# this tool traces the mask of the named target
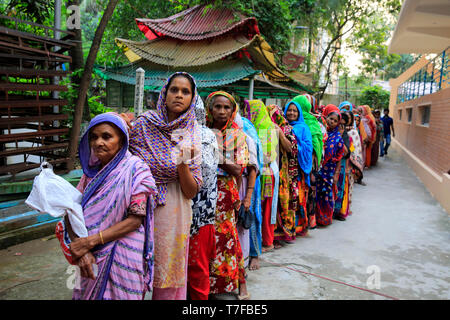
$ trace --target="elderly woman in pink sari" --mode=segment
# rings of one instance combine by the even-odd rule
[[[56,232],[64,249],[69,249],[70,259],[80,267],[81,277],[79,284],[74,290],[73,299],[87,300],[92,299],[143,299],[146,291],[151,289],[153,266],[153,196],[156,192],[156,186],[149,168],[143,161],[128,151],[128,136],[127,125],[116,113],[106,113],[97,116],[92,120],[80,143],[79,155],[84,174],[77,187],[83,194],[82,201],[83,211],[88,237],[78,238],[73,232],[67,216],[57,226]],[[99,269],[94,273],[95,264]]]
[[[153,286],[153,300],[185,300],[187,295],[187,275],[190,229],[192,221],[192,200],[202,187],[202,180],[201,129],[196,120],[195,107],[198,96],[194,79],[188,73],[178,72],[169,77],[162,89],[157,104],[157,111],[151,110],[138,117],[132,129],[130,141],[130,151],[138,156],[148,164],[153,175],[158,189],[156,197],[157,206],[155,210],[154,228],[155,236],[155,268]]]

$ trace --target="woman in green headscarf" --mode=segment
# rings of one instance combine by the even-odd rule
[[[311,105],[307,97],[303,95],[299,95],[292,100],[297,103],[301,106],[303,117],[305,122],[309,128],[312,136],[313,151],[313,161],[311,175],[311,187],[310,191],[308,195],[307,203],[307,207],[309,222],[311,228],[315,228],[315,221],[314,217],[315,207],[315,177],[319,169],[322,160],[323,150],[323,135],[318,121],[315,116],[310,113],[311,109]]]
[[[244,100],[244,108],[243,112],[244,116],[252,122],[256,130],[262,145],[263,157],[264,159],[261,179],[262,199],[262,214],[263,218],[262,227],[262,251],[264,252],[273,250],[274,232],[276,222],[276,218],[279,189],[279,168],[277,162],[277,151],[279,142],[276,128],[270,117],[266,105],[260,100]]]

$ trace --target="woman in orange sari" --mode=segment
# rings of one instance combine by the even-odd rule
[[[367,134],[367,138],[365,141],[365,167],[369,168],[371,165],[371,160],[372,146],[375,141],[376,137],[376,124],[375,119],[371,113],[369,105],[364,105],[358,107],[361,116],[361,120],[360,124],[364,129],[365,133]]]
[[[239,186],[243,172],[249,161],[249,154],[245,134],[234,121],[238,110],[238,106],[233,96],[223,91],[218,91],[210,94],[206,100],[207,126],[215,131],[219,150],[219,164],[217,180],[218,186],[218,193],[215,222],[216,252],[216,257],[211,266],[210,279],[210,294],[230,293],[239,288],[239,300],[249,299],[245,280],[244,259],[236,224],[236,213],[240,207]]]

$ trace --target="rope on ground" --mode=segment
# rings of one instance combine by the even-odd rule
[[[357,289],[388,298],[394,300],[401,300],[398,298],[394,297],[372,290],[363,288],[340,281],[329,278],[319,275],[296,269],[290,267],[284,266],[283,265],[259,258],[260,261],[280,267],[289,269],[293,271],[305,274],[310,275],[326,280],[333,282],[351,287]]]

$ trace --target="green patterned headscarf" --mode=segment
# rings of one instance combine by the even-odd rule
[[[264,103],[260,100],[251,100],[249,101],[245,100],[244,103],[246,107],[244,111],[244,115],[252,122],[256,129],[263,148],[263,153],[266,159],[271,163],[276,159],[276,149],[278,145],[278,140],[276,134],[276,130],[268,112],[267,108]]]
[[[318,160],[318,164],[320,165],[322,157],[323,147],[323,135],[319,124],[317,119],[310,113],[311,105],[307,98],[303,95],[299,95],[292,100],[296,102],[301,106],[304,120],[310,130],[312,137],[313,148],[315,152],[316,156]]]

